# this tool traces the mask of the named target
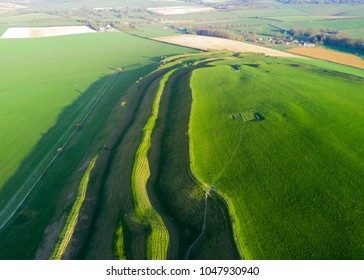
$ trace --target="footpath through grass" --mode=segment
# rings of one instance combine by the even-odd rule
[[[286,59],[245,55],[241,58],[225,62],[215,62],[215,67],[194,70],[191,82],[193,98],[190,127],[192,166],[196,174],[209,185],[221,191],[228,200],[235,217],[238,241],[245,258],[252,259],[362,259],[364,254],[363,231],[364,226],[363,211],[364,153],[362,146],[364,142],[364,79]],[[257,112],[259,119],[247,121],[243,118],[233,117]],[[234,71],[234,65],[239,65],[240,71]]]

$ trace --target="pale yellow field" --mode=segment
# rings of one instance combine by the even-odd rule
[[[176,36],[172,36],[152,38],[158,41],[169,43],[182,46],[190,47],[203,50],[226,50],[236,52],[255,53],[259,53],[264,54],[269,56],[290,57],[302,57],[297,55],[264,47],[227,39],[212,37],[208,36],[190,35],[180,35]]]
[[[338,63],[356,67],[363,69],[364,69],[364,60],[357,56],[341,52],[329,50],[321,48],[293,48],[295,49],[290,49],[289,52],[293,53],[307,56],[311,57],[330,61]]]

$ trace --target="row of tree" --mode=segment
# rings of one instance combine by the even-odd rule
[[[183,30],[187,33],[208,36],[223,38],[233,40],[240,41],[257,42],[257,36],[255,32],[239,31],[233,29],[233,26],[237,28],[242,26],[240,25],[222,25],[220,26],[216,25],[214,26],[198,26],[190,27],[170,26],[174,29]]]
[[[330,45],[342,47],[351,48],[357,50],[364,50],[364,39],[352,38],[347,34],[341,31],[332,30],[328,29],[292,29],[288,31],[288,35],[296,39],[301,40],[310,41],[317,44],[324,45]]]

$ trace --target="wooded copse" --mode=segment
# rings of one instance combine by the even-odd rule
[[[358,50],[364,50],[364,39],[353,38],[349,37],[349,35],[342,31],[336,31],[328,29],[292,29],[287,32],[287,34],[296,39],[301,40],[306,40],[321,45],[330,45],[350,48]]]

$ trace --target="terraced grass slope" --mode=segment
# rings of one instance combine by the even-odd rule
[[[167,45],[165,49],[145,51],[150,56],[144,57],[129,46],[134,40],[155,46],[161,44],[121,34],[111,34],[116,56],[121,37],[128,40],[125,56],[116,61],[102,52],[84,65],[90,66],[90,76],[84,76],[83,87],[102,68],[91,68],[109,64],[112,75],[105,75],[84,93],[80,90],[75,100],[64,98],[70,105],[57,117],[55,111],[56,124],[34,146],[34,150],[0,193],[4,206],[14,190],[10,187],[26,182],[25,195],[39,174],[39,185],[16,211],[14,217],[3,207],[0,214],[11,218],[0,231],[0,258],[49,258],[54,251],[62,259],[166,259],[233,259],[241,257],[252,259],[360,259],[363,255],[363,180],[364,105],[363,72],[328,63],[250,55],[215,53],[176,56],[163,60],[155,71],[161,53],[181,53],[186,50]],[[39,99],[26,99],[33,113],[38,109],[43,119],[51,117],[38,108]],[[61,77],[54,89],[63,83],[68,84],[83,75]],[[43,171],[42,166],[56,153],[56,164]],[[56,149],[70,134],[75,136],[57,153]],[[44,89],[53,74],[48,72],[48,79],[38,81]],[[34,86],[29,78],[21,87]],[[9,88],[13,84],[9,82],[1,87]],[[18,137],[26,137],[19,130]],[[14,84],[19,81],[13,76]]]
[[[296,62],[259,56],[244,56],[238,59],[222,62],[215,62],[213,67],[195,70],[191,79],[193,97],[190,130],[192,169],[205,183],[221,192],[228,201],[235,219],[238,242],[245,258],[252,259],[362,259],[364,254],[363,231],[364,227],[363,212],[364,152],[362,145],[364,141],[364,79]],[[252,113],[258,117],[246,119]]]
[[[147,191],[147,182],[150,176],[150,169],[147,155],[151,145],[151,137],[157,121],[161,98],[166,84],[170,76],[176,70],[171,70],[161,79],[153,105],[151,114],[146,124],[143,129],[143,135],[136,154],[132,177],[132,187],[135,206],[136,215],[143,223],[147,225],[149,232],[147,243],[147,250],[146,254],[148,259],[166,259],[169,239],[168,231],[162,219],[152,206]]]
[[[115,125],[115,119],[107,122],[111,110],[116,106],[120,109],[120,97],[126,95],[126,90],[140,77],[152,71],[157,67],[161,55],[185,53],[189,50],[145,40],[121,33],[96,34],[68,36],[49,38],[18,40],[0,40],[2,81],[0,87],[0,131],[0,167],[2,171],[0,175],[0,191],[1,225],[0,258],[33,258],[40,243],[48,244],[47,238],[42,239],[43,234],[56,233],[62,226],[75,197],[77,188],[82,178],[79,173],[90,156],[99,150],[109,136],[107,132]],[[87,119],[84,126],[79,129],[76,125]],[[57,158],[52,168],[47,169],[48,164]],[[63,150],[58,151],[66,142],[68,146]],[[57,224],[57,229],[48,230]],[[30,250],[23,250],[25,245]],[[26,231],[27,235],[19,234]]]
[[[92,187],[87,195],[83,216],[88,216],[75,231],[74,241],[68,253],[70,258],[100,259],[124,258],[133,259],[146,259],[147,224],[143,225],[141,221],[137,221],[133,202],[132,181],[132,174],[134,166],[135,156],[143,135],[143,129],[151,115],[153,104],[160,80],[166,70],[161,70],[147,76],[140,82],[136,83],[127,90],[128,99],[125,107],[122,111],[119,107],[114,108],[113,116],[116,126],[111,130],[111,134],[95,167],[95,174]],[[125,256],[120,255],[120,247],[123,243],[125,248]],[[84,234],[86,230],[88,234]]]
[[[68,106],[85,92],[88,87],[101,76],[113,73],[115,68],[128,66],[128,70],[152,63],[152,58],[168,53],[172,54],[183,52],[182,49],[147,41],[121,33],[105,33],[101,34],[68,36],[56,38],[13,40],[0,40],[1,64],[0,74],[3,78],[0,87],[0,95],[1,99],[0,108],[0,129],[2,133],[0,140],[0,151],[1,155],[0,166],[2,171],[0,177],[0,189],[19,166],[20,162],[33,149],[35,145],[50,128],[55,125],[57,118],[64,108]],[[104,85],[99,83],[94,90],[95,94]],[[77,110],[80,111],[87,106],[87,103]],[[136,45],[140,47],[130,47]]]
[[[227,211],[221,200],[213,195],[207,199],[204,191],[189,171],[188,138],[187,130],[191,95],[189,87],[190,72],[194,70],[193,62],[212,57],[212,54],[201,55],[190,57],[172,57],[165,66],[142,79],[128,90],[128,96],[135,98],[127,102],[125,109],[130,111],[124,118],[120,118],[117,126],[96,164],[91,188],[87,195],[81,216],[86,217],[75,230],[74,239],[70,244],[69,249],[66,253],[66,258],[108,259],[113,257],[119,259],[181,259],[185,258],[224,259],[238,258]],[[204,212],[208,213],[204,222]]]
[[[61,259],[72,237],[73,233],[78,221],[80,210],[85,199],[89,182],[91,172],[94,167],[97,160],[98,155],[95,155],[88,166],[84,175],[81,180],[78,192],[76,199],[68,216],[64,227],[60,235],[60,237],[51,255],[50,259],[57,259],[57,260]]]

